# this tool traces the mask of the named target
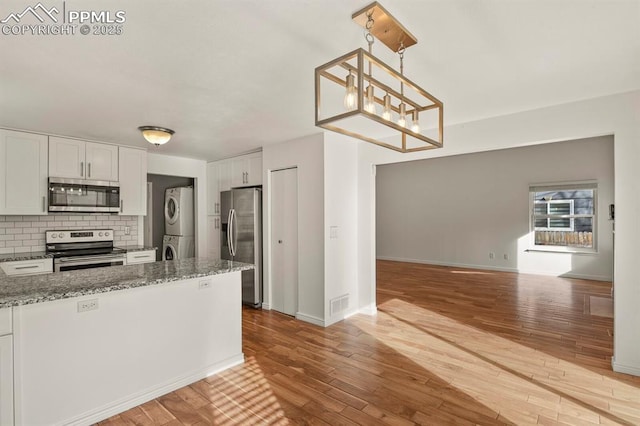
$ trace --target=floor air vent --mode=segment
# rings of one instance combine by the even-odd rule
[[[349,305],[349,294],[345,294],[345,295],[335,298],[330,301],[330,315],[333,316],[342,312],[346,311]]]

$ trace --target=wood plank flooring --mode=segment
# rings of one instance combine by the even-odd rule
[[[378,261],[378,314],[374,316],[356,315],[328,328],[317,327],[275,312],[248,310],[243,311],[243,348],[246,358],[245,364],[193,384],[99,423],[103,425],[230,425],[234,424],[425,425],[531,425],[640,425],[640,378],[611,372],[613,319],[584,313],[585,296],[609,296],[610,284],[592,281]]]

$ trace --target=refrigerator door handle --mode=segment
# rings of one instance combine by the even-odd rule
[[[237,237],[236,214],[235,209],[231,209],[230,214],[231,212],[230,230],[231,228],[231,241],[233,252],[232,254],[235,258],[236,254]]]
[[[231,236],[232,236],[232,232],[231,232],[233,224],[233,209],[230,209],[228,214],[227,227],[227,241],[230,255],[233,257],[234,256],[233,243]]]

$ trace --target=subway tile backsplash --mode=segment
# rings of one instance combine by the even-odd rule
[[[10,254],[22,252],[36,252],[45,250],[45,231],[49,230],[86,229],[114,229],[114,245],[135,245],[138,240],[138,216],[50,214],[46,216],[0,216],[0,254]],[[125,235],[125,230],[126,226],[130,227],[130,235]]]

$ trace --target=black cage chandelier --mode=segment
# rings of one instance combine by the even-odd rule
[[[411,34],[376,1],[351,15],[352,19],[366,29],[365,38],[368,44],[368,52],[361,48],[348,53],[315,69],[315,121],[317,126],[353,137],[404,153],[443,147],[443,103],[407,78],[404,74],[404,53],[407,48],[417,43],[417,39]],[[399,72],[372,55],[374,37],[400,56],[400,68]]]

